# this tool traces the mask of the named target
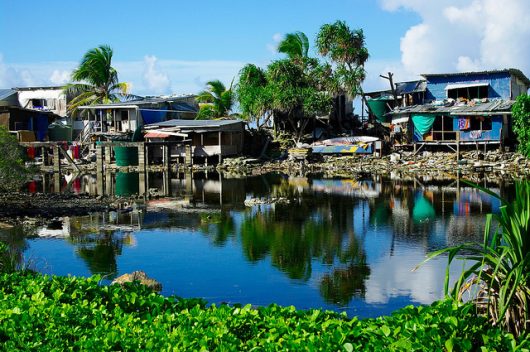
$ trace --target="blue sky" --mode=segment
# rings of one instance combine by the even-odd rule
[[[385,87],[385,82],[378,77],[381,72],[394,71],[398,80],[415,79],[419,73],[517,67],[530,75],[530,2],[526,0],[506,0],[502,2],[490,0],[318,0],[222,1],[204,0],[199,3],[180,1],[71,1],[1,0],[0,5],[0,88],[34,85],[55,85],[65,83],[85,51],[101,44],[109,44],[114,50],[114,64],[119,71],[121,80],[132,83],[132,93],[143,94],[194,93],[201,89],[206,81],[219,78],[229,84],[243,65],[248,62],[266,66],[270,61],[282,57],[273,50],[283,34],[299,30],[305,32],[312,42],[320,26],[338,20],[345,20],[351,28],[363,28],[371,57],[367,65],[368,76],[364,86],[368,90]]]

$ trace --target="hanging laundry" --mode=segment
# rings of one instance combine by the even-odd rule
[[[459,118],[458,121],[458,129],[461,130],[465,130],[470,128],[470,119],[468,118]]]
[[[474,131],[470,131],[470,138],[476,139],[480,139],[482,136],[482,131],[478,130],[472,130]]]
[[[33,147],[28,147],[27,150],[27,155],[30,160],[33,160],[35,157],[35,148]]]

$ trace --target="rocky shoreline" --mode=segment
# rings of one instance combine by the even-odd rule
[[[73,216],[86,215],[93,212],[111,210],[111,200],[103,197],[94,197],[87,195],[79,195],[71,193],[55,194],[33,193],[31,194],[19,192],[10,192],[8,193],[0,193],[0,223],[4,223],[4,227],[10,225],[23,223],[29,219],[34,223],[40,223],[48,220],[65,216]]]
[[[356,178],[368,174],[393,175],[398,178],[425,176],[443,179],[461,177],[474,180],[484,177],[490,180],[526,178],[530,177],[530,160],[519,153],[492,151],[487,152],[469,151],[461,153],[461,158],[457,162],[455,153],[435,152],[421,152],[416,155],[405,151],[382,157],[352,155],[354,156],[336,156],[312,157],[304,161],[286,159],[262,162],[256,159],[242,158],[226,158],[221,165],[193,165],[193,171],[216,170],[224,173],[226,177],[240,177],[263,174],[271,172],[279,172],[294,176],[318,175],[324,177],[335,177]],[[87,194],[75,194],[71,193],[55,194],[11,192],[0,194],[0,226],[8,226],[28,222],[44,224],[55,218],[84,215],[94,212],[116,209],[116,200],[106,197],[94,197]],[[116,169],[122,171],[136,171],[134,167]],[[149,171],[162,171],[162,167],[153,167]]]
[[[492,151],[486,153],[471,151],[461,153],[460,160],[456,161],[456,154],[447,152],[421,152],[416,155],[406,151],[381,157],[355,155],[351,156],[325,156],[318,160],[295,161],[287,159],[262,163],[254,159],[237,158],[227,159],[216,169],[232,174],[252,175],[270,172],[284,172],[290,174],[300,174],[317,173],[329,177],[355,177],[361,174],[380,174],[385,175],[393,173],[402,174],[447,174],[473,177],[480,174],[487,174],[505,178],[525,178],[530,176],[530,160],[519,153]]]

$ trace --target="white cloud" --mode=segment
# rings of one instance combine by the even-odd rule
[[[118,71],[120,81],[129,83],[129,91],[134,94],[141,95],[154,95],[170,93],[183,94],[196,93],[203,89],[207,81],[218,79],[228,85],[236,78],[240,69],[247,63],[236,61],[191,61],[158,59],[152,56],[146,56],[145,60],[129,61],[117,61],[112,64]],[[11,63],[5,62],[0,52],[0,88],[5,88],[29,86],[37,86],[60,85],[67,82],[71,71],[77,67],[78,62],[63,61],[35,63]]]
[[[145,56],[144,59],[145,67],[143,75],[144,82],[149,90],[153,92],[153,95],[158,95],[162,94],[169,93],[171,88],[171,82],[167,74],[159,71],[157,64],[157,58],[154,56]]]
[[[211,80],[218,79],[228,86],[237,76],[240,69],[247,63],[235,61],[190,61],[157,59],[156,64],[157,70],[165,75],[169,79],[170,85],[167,91],[169,93],[181,94],[196,93],[205,88],[205,83]],[[145,65],[145,61],[131,61],[127,62],[116,62],[115,66],[119,73],[120,80],[132,84],[133,88],[129,92],[139,95],[154,95],[159,94],[149,86],[143,77],[139,77],[139,72],[143,72]]]
[[[70,78],[71,72],[67,70],[59,70],[55,69],[49,79],[50,82],[54,85],[58,86],[63,85],[69,82]]]
[[[382,8],[389,11],[403,10],[415,12],[421,17],[421,23],[410,27],[401,39],[401,61],[405,70],[416,74],[433,72],[479,70],[487,69],[518,68],[528,74],[530,70],[530,40],[530,2],[526,0],[439,0],[435,1],[413,0],[380,0]]]
[[[278,53],[277,51],[278,45],[281,41],[283,38],[283,34],[279,33],[275,33],[272,37],[272,43],[268,43],[266,47],[267,47],[267,50],[273,54],[277,54]]]
[[[21,86],[28,86],[35,85],[36,81],[30,71],[26,69],[20,69],[8,64],[4,62],[3,56],[0,52],[0,88],[9,88]]]

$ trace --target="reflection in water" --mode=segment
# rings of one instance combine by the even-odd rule
[[[443,259],[432,262],[413,274],[410,270],[421,261],[429,251],[458,243],[481,240],[485,213],[498,211],[500,204],[497,200],[470,187],[461,187],[458,180],[431,181],[424,179],[398,180],[375,176],[355,180],[290,177],[283,174],[227,179],[216,173],[160,174],[117,173],[106,175],[95,194],[133,195],[145,190],[158,192],[156,198],[130,201],[120,211],[66,219],[61,233],[67,233],[65,241],[54,242],[44,239],[31,239],[30,246],[49,262],[56,262],[54,268],[60,268],[58,274],[104,274],[110,279],[127,271],[149,268],[149,274],[163,282],[165,293],[209,298],[213,301],[238,301],[244,303],[265,304],[274,302],[295,305],[302,308],[320,307],[337,309],[366,316],[384,314],[400,306],[412,303],[427,303],[441,297],[445,264]],[[61,243],[73,246],[76,259],[68,259],[71,263],[80,258],[85,269],[76,269],[54,252]],[[79,178],[79,188],[90,193],[97,181],[94,176],[84,175]],[[492,190],[508,194],[511,186],[503,184]],[[258,199],[254,206],[246,207],[244,202],[251,198]],[[26,241],[16,247],[24,252]],[[40,229],[36,234],[52,233]]]

